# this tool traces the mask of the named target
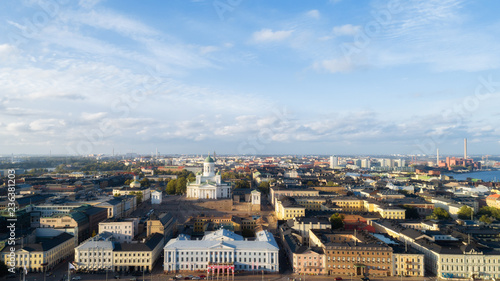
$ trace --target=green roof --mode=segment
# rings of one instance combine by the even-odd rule
[[[216,162],[212,159],[214,158],[211,158],[209,155],[205,160],[204,162],[207,163],[213,163]]]

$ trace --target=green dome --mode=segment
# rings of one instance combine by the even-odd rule
[[[209,156],[203,161],[206,163],[214,163],[215,161]]]

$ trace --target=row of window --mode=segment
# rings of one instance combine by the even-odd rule
[[[141,257],[139,256],[146,257],[144,256],[149,257],[150,254],[148,253],[138,253],[136,256],[136,253],[126,253],[124,254],[120,253],[119,256],[122,257]],[[96,253],[88,252],[82,252],[81,255],[86,257],[87,256],[101,256],[101,252]],[[103,251],[102,256],[106,256],[106,255],[110,256],[111,254],[111,252],[104,252]],[[115,257],[118,257],[118,255],[119,254],[115,253]]]
[[[390,263],[391,261],[388,257],[387,261],[385,258],[363,258],[358,257],[356,258],[353,257],[353,258],[346,257],[348,258],[342,257],[336,257],[338,258],[333,257],[331,260],[332,261],[348,261],[346,262],[355,261],[361,261],[366,262],[364,261],[370,262],[370,260],[373,262],[379,262],[386,263],[384,262]],[[330,256],[329,258],[328,256],[328,261],[330,261]]]
[[[465,270],[472,271],[477,271],[477,270],[482,271],[500,271],[500,266],[475,266],[476,270],[472,270],[472,266],[469,266],[469,268],[465,267]],[[464,270],[464,266],[454,266],[442,265],[442,270],[452,271],[451,273],[458,271],[462,271]]]
[[[359,253],[360,252],[356,253],[362,255],[360,256],[371,255],[390,255],[390,252],[363,252]],[[327,251],[327,254],[335,254],[339,255],[340,254],[344,255],[345,254],[349,255],[351,253],[353,255],[355,255],[355,252],[333,251]]]
[[[196,256],[202,255],[206,255],[210,254],[212,257],[212,254],[217,257],[218,256],[231,256],[233,252],[208,252],[204,251],[198,252],[193,252],[191,251],[183,252],[182,251],[177,254],[180,256],[187,255],[187,256],[191,255]],[[266,256],[267,253],[259,252],[235,252],[234,255],[236,258],[238,255],[255,256]],[[172,252],[168,251],[168,256],[171,256]],[[270,253],[271,257],[274,257],[274,253]]]
[[[230,258],[222,258],[222,257],[218,259],[210,259],[210,261],[208,257],[202,257],[198,258],[198,257],[185,258],[183,257],[179,258],[177,257],[175,261],[178,262],[185,262],[183,261],[190,262],[235,262],[233,261],[240,262],[247,262],[247,258],[241,258],[234,260]],[[248,258],[248,262],[262,262],[266,263],[268,259],[264,258],[252,258]],[[167,257],[167,262],[171,263],[173,259],[171,257]],[[271,259],[271,263],[274,263],[274,259]]]

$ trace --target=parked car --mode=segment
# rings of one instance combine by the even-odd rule
[[[130,278],[129,281],[137,281],[137,278],[133,277],[134,278]]]
[[[340,281],[343,280],[342,277],[336,277],[335,279],[336,281]]]
[[[120,279],[120,276],[119,275],[115,275],[114,278],[116,279]]]
[[[81,277],[79,276],[76,276],[72,277],[72,280],[81,280]]]
[[[180,274],[175,276],[177,279],[180,279],[184,277]]]
[[[199,280],[202,279],[198,276],[194,276],[190,279],[193,280]]]

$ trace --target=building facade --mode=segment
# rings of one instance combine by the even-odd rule
[[[25,267],[30,272],[41,272],[50,270],[60,263],[60,262],[73,254],[75,244],[73,236],[67,233],[62,233],[58,235],[50,238],[37,238],[39,242],[34,244],[16,245],[15,255],[13,257],[10,250],[10,246],[5,247],[0,254],[1,260],[9,267],[13,266],[19,269]]]
[[[208,156],[204,162],[203,173],[197,173],[195,182],[189,182],[187,185],[187,190],[186,194],[187,198],[204,199],[222,199],[231,198],[231,184],[226,182],[222,181],[220,173],[215,174],[215,162],[212,157]]]
[[[107,232],[112,233],[114,237],[118,242],[122,243],[129,242],[129,244],[138,233],[138,229],[139,219],[137,218],[127,218],[125,219],[117,219],[109,220],[99,223],[99,233]]]
[[[190,240],[189,236],[182,235],[175,239],[170,240],[164,248],[164,272],[170,272],[206,270],[211,266],[234,266],[234,270],[277,272],[279,271],[279,248],[272,234],[266,231],[256,232],[256,240],[247,240],[231,231],[223,229],[207,234],[200,240]]]

